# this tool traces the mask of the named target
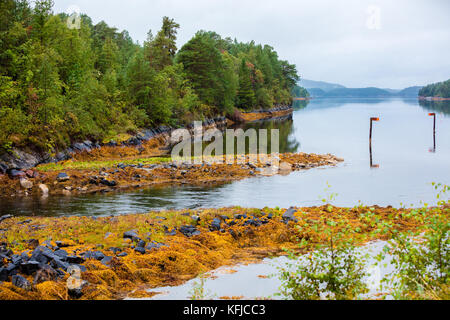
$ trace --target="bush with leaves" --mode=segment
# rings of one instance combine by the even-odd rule
[[[289,299],[302,300],[334,299],[338,300],[349,299],[355,299],[368,291],[367,285],[364,280],[368,275],[365,270],[366,256],[356,250],[356,247],[350,235],[353,231],[345,225],[339,226],[333,221],[328,221],[324,224],[320,223],[317,225],[323,225],[322,230],[317,230],[328,240],[324,243],[314,244],[315,250],[308,254],[300,255],[292,251],[287,250],[289,257],[295,263],[289,263],[286,267],[281,268],[279,277],[282,282],[280,294]],[[301,251],[312,246],[307,240],[302,239],[299,245]]]
[[[450,215],[450,200],[438,200],[438,206],[431,208],[426,207],[410,212],[411,217],[418,220],[423,226],[416,232],[401,233],[394,229],[390,231],[392,239],[377,259],[381,261],[389,253],[392,257],[392,263],[394,267],[394,271],[383,279],[384,286],[390,287],[392,296],[397,299],[450,299],[450,238],[449,234],[450,226],[449,213]],[[436,190],[441,189],[436,197],[440,199],[450,190],[449,186],[433,183]]]

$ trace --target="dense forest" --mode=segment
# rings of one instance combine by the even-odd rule
[[[135,132],[140,128],[162,125],[181,126],[193,121],[233,113],[236,107],[245,110],[292,104],[291,92],[299,78],[295,66],[279,58],[273,47],[223,38],[215,32],[199,31],[178,50],[176,43],[177,32],[180,27],[174,20],[167,17],[162,18],[162,27],[155,35],[149,30],[147,39],[142,45],[133,41],[127,31],[119,31],[103,22],[94,25],[88,16],[82,14],[80,26],[73,29],[67,14],[54,14],[52,10],[53,4],[51,0],[37,0],[32,7],[28,0],[1,0],[0,8],[0,151],[7,151],[15,147],[32,146],[39,150],[53,152],[68,146],[73,142],[87,138],[97,141],[104,142],[121,134]]]
[[[450,98],[450,78],[449,80],[442,82],[431,84],[424,87],[419,91],[419,96],[426,97],[433,97]]]
[[[310,94],[307,89],[298,85],[296,85],[292,90],[292,95],[295,97],[302,98],[306,98],[310,97]]]

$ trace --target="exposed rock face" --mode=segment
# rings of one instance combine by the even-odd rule
[[[26,151],[15,148],[9,153],[0,154],[0,174],[4,174],[13,169],[30,169],[40,164],[45,163],[57,162],[67,160],[72,158],[75,153],[90,152],[103,146],[118,146],[118,144],[114,141],[102,144],[88,140],[81,142],[77,142],[65,150],[59,152],[53,157],[46,153],[40,153],[33,151]],[[133,146],[140,147],[144,142],[161,135],[168,135],[172,132],[173,128],[166,126],[160,126],[156,128],[143,129],[134,136],[121,143],[121,146]],[[210,126],[214,125],[219,126],[223,126],[227,123],[225,117],[218,117],[218,118],[203,120],[203,126]],[[191,124],[185,127],[190,128]]]
[[[62,172],[58,174],[57,177],[57,181],[61,182],[66,181],[70,179],[69,175],[66,173]]]
[[[44,184],[39,184],[38,187],[40,191],[41,191],[43,195],[48,195],[49,191],[48,187]]]
[[[21,179],[20,180],[20,184],[22,188],[27,189],[31,189],[33,187],[33,183],[27,179],[23,178]]]

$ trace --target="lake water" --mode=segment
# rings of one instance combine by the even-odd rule
[[[283,284],[279,278],[280,268],[286,268],[288,264],[304,264],[306,260],[301,257],[295,261],[289,259],[285,256],[273,258],[266,258],[260,263],[244,265],[237,265],[229,267],[222,267],[208,273],[209,276],[204,278],[203,287],[205,296],[204,299],[218,299],[222,297],[241,297],[244,299],[259,299],[263,298],[278,299],[287,299],[282,295],[277,295],[280,291],[280,286]],[[387,242],[381,241],[375,241],[357,248],[357,252],[363,255],[367,255],[367,259],[364,265],[367,275],[364,279],[370,291],[362,297],[369,298],[380,292],[381,279],[389,275],[395,271],[394,265],[390,262],[392,258],[388,255],[380,262],[376,264],[377,260],[375,258],[383,249]],[[191,298],[193,294],[193,289],[201,284],[200,278],[196,278],[178,286],[170,286],[155,288],[148,291],[158,293],[150,299],[159,300],[187,300]],[[295,267],[288,269],[294,271]]]
[[[192,187],[186,186],[160,187],[122,192],[64,197],[0,199],[0,214],[31,215],[103,215],[146,212],[157,209],[169,209],[222,207],[236,205],[246,207],[279,207],[320,205],[322,199],[333,193],[338,193],[332,204],[343,206],[355,206],[360,201],[365,205],[419,206],[421,200],[430,204],[436,203],[436,193],[430,182],[450,183],[450,105],[419,105],[418,100],[346,99],[319,99],[311,101],[306,107],[294,110],[292,120],[253,124],[245,127],[280,128],[280,151],[316,153],[320,154],[329,153],[344,158],[345,162],[336,167],[293,172],[287,176],[255,177],[214,187]],[[372,167],[369,152],[369,117],[380,117],[380,122],[374,122],[372,142]],[[429,112],[436,112],[436,136],[433,142],[433,117],[427,116]],[[328,184],[332,187],[326,190]]]

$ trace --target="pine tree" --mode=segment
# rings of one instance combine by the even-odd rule
[[[238,99],[238,104],[237,102],[238,107],[247,110],[252,108],[255,104],[255,97],[250,76],[250,71],[247,65],[245,60],[243,58],[241,65],[239,75],[239,87],[237,99]]]

